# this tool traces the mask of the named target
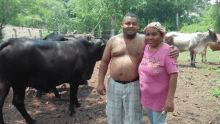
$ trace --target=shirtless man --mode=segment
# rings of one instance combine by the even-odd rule
[[[97,92],[102,95],[106,93],[106,89],[104,83],[104,78],[106,74],[108,66],[110,62],[110,76],[108,80],[107,86],[107,103],[106,107],[107,121],[110,124],[140,124],[144,122],[142,111],[142,106],[140,102],[141,98],[139,82],[138,67],[142,59],[145,45],[144,39],[145,39],[144,35],[138,34],[139,25],[138,22],[138,18],[134,13],[125,15],[121,24],[121,28],[123,29],[123,33],[112,37],[109,40],[104,51],[100,66],[98,79]],[[173,52],[174,56],[175,57],[176,51]],[[177,55],[178,57],[178,52]]]

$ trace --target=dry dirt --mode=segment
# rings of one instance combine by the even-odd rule
[[[220,74],[203,69],[206,65],[198,61],[196,64],[197,68],[193,68],[189,66],[190,62],[186,61],[179,61],[178,67],[179,69],[178,84],[175,96],[175,111],[172,113],[168,113],[167,122],[169,124],[220,124],[220,99],[210,94],[212,93],[214,87],[220,88],[220,84],[215,83],[215,81],[220,79]],[[26,97],[25,102],[26,108],[31,117],[37,120],[41,124],[106,124],[105,104],[106,100],[106,96],[101,96],[97,94],[96,90],[98,74],[98,70],[100,61],[96,63],[94,72],[92,78],[88,81],[88,85],[84,85],[79,87],[78,92],[78,97],[81,107],[75,109],[77,113],[72,117],[68,116],[69,94],[69,87],[68,83],[66,89],[62,88],[59,86],[57,87],[61,94],[61,98],[57,99],[52,92],[44,95],[42,99],[38,99],[34,89],[28,90],[26,93]],[[3,106],[4,119],[7,124],[24,124],[25,122],[23,118],[14,105],[11,104],[13,92],[11,89],[10,92],[5,101],[4,108]],[[216,68],[220,66],[219,62],[213,62],[208,64]],[[146,109],[144,111],[145,124],[149,124],[150,123],[147,117]],[[106,83],[109,73],[108,71],[105,79],[105,83]]]

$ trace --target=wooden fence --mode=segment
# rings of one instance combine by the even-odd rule
[[[115,29],[110,29],[112,30],[100,31],[94,31],[90,32],[90,36],[91,35],[95,37],[101,37],[107,40],[111,37],[115,35]],[[34,39],[38,38],[42,39],[42,37],[43,39],[42,34],[45,30],[43,29],[39,29],[39,37],[34,36],[34,37],[33,36],[32,31],[31,33],[31,28],[29,28],[27,29],[29,36],[25,36],[28,37],[29,37],[36,38]],[[14,34],[12,34],[12,38],[18,38],[17,29],[13,28]],[[58,34],[60,34],[61,30],[58,30]],[[69,33],[69,29],[67,32],[68,33],[66,34],[72,34],[70,33]],[[74,34],[73,32],[72,35],[73,34]],[[23,28],[22,29],[23,31]],[[33,31],[33,28],[32,29]]]

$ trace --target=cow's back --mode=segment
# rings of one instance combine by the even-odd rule
[[[190,34],[188,33],[187,33],[172,32],[168,33],[167,32],[166,36],[173,37],[173,43],[172,45],[176,46],[181,52],[191,50],[189,49],[194,49],[195,47],[199,46],[200,42],[203,37],[203,34],[199,32]]]
[[[61,42],[49,41],[35,40],[24,38],[17,39],[16,38],[5,41],[9,43],[9,44],[3,48],[0,52],[0,67],[2,71],[1,75],[10,80],[12,79],[15,80],[25,75],[25,80],[29,80],[33,78],[40,80],[57,81],[57,85],[64,82],[70,81],[72,75],[76,76],[81,75],[85,72],[88,63],[86,49],[80,42],[76,41]]]

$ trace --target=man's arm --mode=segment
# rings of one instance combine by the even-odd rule
[[[169,47],[175,48],[169,53],[169,57],[170,56],[173,58],[177,59],[179,56],[179,49],[176,47],[172,45]]]
[[[104,79],[107,72],[109,63],[110,63],[111,57],[111,48],[112,50],[111,46],[113,39],[111,38],[108,42],[105,48],[102,58],[99,69],[98,81],[97,90],[98,94],[103,95],[104,95],[105,92],[106,94],[106,89],[104,83]]]

